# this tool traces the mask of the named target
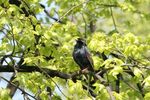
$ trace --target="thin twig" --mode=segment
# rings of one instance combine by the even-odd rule
[[[13,66],[15,74],[17,74],[17,71],[15,66],[15,62],[11,55],[12,55],[14,54],[15,50],[15,39],[13,31],[13,28],[12,26],[14,25],[10,24],[11,26],[11,30],[12,32],[9,33],[12,35],[13,48],[12,53],[10,54],[10,58],[13,64]]]
[[[84,28],[85,32],[85,38],[87,38],[87,25],[86,20],[83,14],[84,13],[81,13],[83,20],[85,24]]]
[[[119,5],[115,4],[107,4],[103,3],[99,3],[97,4],[101,7],[119,7]],[[97,8],[96,7],[96,9],[97,9]]]
[[[29,10],[30,10],[30,8],[26,1],[24,0],[21,1],[26,5]],[[28,13],[30,13],[36,18],[35,14],[32,10],[31,12]]]
[[[59,20],[59,22],[58,19],[51,16],[45,8],[44,11],[48,17],[56,21],[57,22],[61,23],[62,25],[63,23],[63,22]]]
[[[139,90],[134,87],[124,80],[122,80],[123,82],[129,86],[129,87],[138,92],[141,93]]]
[[[71,12],[71,11],[80,6],[84,4],[89,2],[90,0],[83,2],[75,6],[74,6],[68,10],[68,11],[64,14],[55,22],[58,22]],[[51,27],[55,24],[53,22],[50,27]]]
[[[110,86],[106,86],[106,90],[107,90],[110,96],[110,100],[116,100],[112,93],[112,88],[111,90]]]
[[[11,45],[13,45],[13,49],[11,55],[13,55],[15,51],[15,40],[13,31],[13,27],[12,26],[14,25],[10,24],[11,26],[11,30],[10,34],[12,35],[12,40],[13,44]]]
[[[110,10],[113,22],[116,32],[117,30],[118,32],[115,20],[112,9],[110,6]]]

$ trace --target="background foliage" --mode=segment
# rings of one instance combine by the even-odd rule
[[[43,100],[47,100],[49,95],[50,95],[46,88],[50,86],[52,94],[51,98],[55,100],[63,99],[74,100],[84,99],[89,100],[93,98],[86,90],[82,88],[83,80],[77,80],[77,82],[73,82],[72,79],[64,79],[60,77],[46,77],[43,72],[22,72],[16,71],[22,66],[38,66],[38,68],[45,68],[60,71],[60,72],[69,74],[80,70],[77,64],[73,60],[72,53],[76,38],[81,37],[86,39],[94,61],[94,69],[100,72],[105,69],[106,71],[101,77],[106,81],[107,85],[104,84],[99,80],[93,85],[97,87],[93,91],[98,95],[95,99],[102,100],[107,100],[111,97],[110,92],[112,93],[116,100],[143,100],[141,99],[150,100],[150,33],[149,25],[150,21],[150,0],[62,0],[49,0],[45,1],[39,0],[17,0],[14,3],[13,0],[1,0],[0,3],[0,61],[0,69],[7,65],[14,68],[16,78],[12,81],[10,83],[18,81],[22,90],[32,92],[31,95],[35,95],[34,98],[23,92],[24,98],[31,98],[35,99],[40,98]],[[0,98],[10,99],[9,94],[9,89],[0,89]],[[107,86],[111,87],[112,91],[107,91]],[[119,92],[117,89],[117,82],[119,82]],[[1,79],[6,77],[1,75]],[[20,4],[16,2],[20,1]],[[107,59],[103,58],[107,56]]]

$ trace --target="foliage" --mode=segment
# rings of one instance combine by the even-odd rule
[[[150,96],[150,46],[149,22],[150,14],[149,10],[150,8],[150,0],[62,0],[48,0],[43,4],[45,8],[38,4],[46,1],[38,0],[21,0],[21,5],[11,4],[6,0],[1,0],[0,3],[0,42],[0,68],[7,65],[18,68],[23,65],[26,66],[38,66],[40,69],[45,68],[55,70],[69,74],[80,70],[77,64],[73,60],[72,53],[75,41],[78,37],[86,38],[88,46],[91,52],[94,62],[94,69],[100,72],[105,69],[106,71],[102,77],[106,82],[106,84],[99,80],[93,84],[97,88],[93,91],[99,96],[95,97],[99,100],[108,100],[110,96],[109,92],[112,92],[113,96],[118,100],[143,100],[141,99],[149,100]],[[71,79],[64,80],[58,77],[48,77],[44,75],[44,73],[39,72],[25,73],[17,72],[16,77],[14,81],[18,81],[21,87],[31,92],[35,95],[38,96],[44,100],[48,100],[48,91],[45,89],[49,86],[53,94],[52,99],[57,100],[65,99],[72,100],[86,99],[87,100],[93,98],[88,92],[88,91],[82,88],[83,80],[79,77],[76,83]],[[10,99],[5,95],[9,94],[7,90],[1,89],[0,92],[0,99],[5,98],[5,100]],[[117,93],[116,86],[116,82],[119,78],[120,80],[119,93]],[[107,85],[112,87],[112,91],[107,90]],[[46,10],[49,14],[43,14]],[[108,58],[104,59],[103,55]],[[27,14],[23,8],[29,13]]]
[[[2,89],[1,87],[0,92],[0,96],[1,98],[0,99],[3,100],[11,100],[9,96],[9,90],[7,89]]]

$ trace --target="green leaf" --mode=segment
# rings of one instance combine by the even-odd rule
[[[117,76],[118,74],[123,72],[123,68],[120,66],[115,66],[114,69],[111,70],[109,74],[116,78],[117,80]]]
[[[144,100],[149,100],[150,98],[150,93],[146,93],[145,97],[144,95]]]
[[[134,67],[133,71],[135,76],[138,78],[140,78],[142,74],[142,71],[135,67]]]
[[[9,95],[9,90],[8,89],[4,89],[0,88],[0,99],[3,100],[11,100],[10,96]]]
[[[145,85],[146,85],[150,86],[150,76],[149,76],[145,78],[144,81]]]
[[[91,57],[93,58],[94,66],[95,71],[97,69],[98,71],[99,67],[101,67],[102,62],[103,64],[103,60],[96,56]]]
[[[33,61],[33,57],[28,57],[24,59],[24,64],[27,63],[31,63]]]

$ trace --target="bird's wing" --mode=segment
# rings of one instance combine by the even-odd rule
[[[91,71],[94,71],[93,67],[94,65],[93,64],[93,60],[91,56],[89,51],[88,51],[87,47],[84,47],[86,57],[89,62],[90,66],[87,67],[90,67]]]

